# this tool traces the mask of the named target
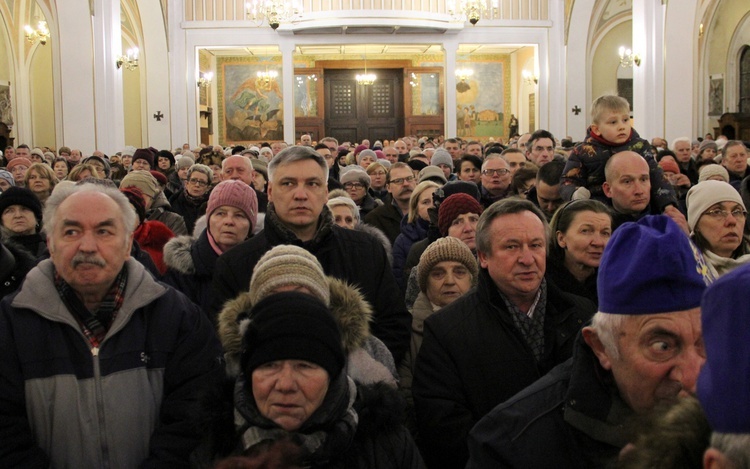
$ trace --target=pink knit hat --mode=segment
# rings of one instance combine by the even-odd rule
[[[208,200],[206,212],[208,219],[216,209],[225,205],[235,207],[243,211],[247,216],[251,224],[250,232],[254,229],[257,220],[258,206],[258,200],[254,190],[250,186],[243,182],[238,180],[226,180],[215,186],[210,195]]]

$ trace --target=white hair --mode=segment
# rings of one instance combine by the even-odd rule
[[[619,345],[619,338],[624,322],[628,316],[625,315],[597,312],[592,319],[590,327],[596,332],[597,336],[610,358],[614,359],[618,359],[620,354]]]
[[[122,214],[122,219],[127,235],[131,234],[136,227],[137,215],[134,208],[130,203],[126,196],[116,188],[98,184],[86,183],[79,185],[58,185],[46,202],[43,214],[43,219],[47,227],[48,236],[54,237],[54,232],[58,210],[60,205],[70,196],[76,193],[94,192],[103,194],[111,198],[119,208],[118,213]]]
[[[685,142],[692,146],[692,140],[688,137],[677,137],[671,142],[670,149],[674,149],[676,144],[680,142]]]
[[[723,453],[726,458],[737,468],[750,468],[750,434],[736,434],[713,432],[711,439],[711,447],[715,448]]]
[[[345,206],[350,209],[355,220],[358,222],[360,221],[360,216],[359,209],[356,204],[351,198],[342,196],[340,197],[334,197],[327,202],[328,209],[332,209],[337,206]]]

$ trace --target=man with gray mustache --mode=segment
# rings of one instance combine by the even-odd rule
[[[551,468],[611,467],[629,441],[631,426],[637,417],[649,413],[658,405],[668,405],[683,397],[695,394],[698,375],[706,357],[701,330],[701,298],[707,284],[713,281],[703,258],[678,225],[664,214],[626,223],[614,233],[605,250],[598,272],[599,309],[589,326],[582,328],[571,359],[553,369],[538,381],[495,408],[474,426],[468,440],[470,459],[466,469],[508,467]]]
[[[193,425],[189,412],[203,390],[222,375],[221,349],[211,325],[200,309],[181,293],[155,280],[140,263],[130,258],[136,215],[127,198],[119,190],[94,183],[56,189],[46,203],[44,219],[50,257],[31,270],[17,292],[4,298],[0,306],[0,467],[183,467],[200,437]]]

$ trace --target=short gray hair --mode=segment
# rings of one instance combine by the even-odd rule
[[[187,176],[188,180],[193,172],[198,172],[203,174],[208,177],[208,183],[211,184],[213,180],[213,170],[209,167],[205,165],[201,164],[194,164],[188,169]]]
[[[549,239],[549,225],[541,209],[528,200],[519,198],[512,197],[497,201],[488,207],[480,216],[476,229],[476,245],[477,251],[484,253],[490,253],[492,248],[491,229],[492,222],[500,216],[504,215],[521,213],[527,211],[531,212],[539,218],[543,225],[543,229],[545,238],[545,249]],[[504,160],[498,155],[497,159]]]
[[[592,318],[590,327],[595,331],[599,340],[608,354],[613,359],[618,359],[620,355],[619,342],[619,338],[625,321],[629,316],[617,314],[613,314],[601,312],[597,312]]]
[[[48,236],[54,238],[53,234],[57,221],[57,212],[61,204],[70,196],[76,193],[89,192],[101,193],[111,198],[117,205],[119,209],[118,212],[122,214],[122,220],[128,235],[132,233],[136,227],[137,217],[135,209],[130,203],[126,196],[116,188],[99,184],[84,183],[80,185],[61,185],[56,188],[46,202],[43,214],[43,219],[46,223]]]
[[[335,197],[329,200],[327,203],[328,208],[331,209],[338,206],[345,206],[350,209],[355,220],[359,223],[360,219],[360,214],[359,209],[356,204],[351,198],[343,196]]]
[[[322,156],[310,147],[304,146],[291,146],[279,152],[268,165],[268,172],[269,180],[273,180],[273,174],[278,167],[293,163],[298,161],[311,160],[317,163],[324,172],[324,184],[328,179],[329,171],[327,162]]]
[[[722,452],[726,458],[733,463],[734,467],[741,468],[750,468],[750,434],[736,434],[713,432],[711,439],[711,446]]]
[[[692,146],[692,140],[688,137],[678,137],[672,140],[670,148],[674,150],[675,145],[680,142],[685,142]]]

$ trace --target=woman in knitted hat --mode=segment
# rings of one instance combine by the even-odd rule
[[[715,141],[711,140],[704,140],[699,147],[698,154],[696,159],[699,163],[700,161],[713,160],[717,155],[718,151],[718,147]]]
[[[601,202],[590,199],[581,199],[566,203],[556,211],[550,223],[551,233],[547,258],[547,275],[561,290],[590,299],[594,304],[598,304],[597,281],[597,273],[604,249],[612,233],[612,215],[610,209]]]
[[[367,169],[369,166],[377,161],[377,154],[373,150],[365,149],[360,152],[356,154],[357,164],[363,168],[363,169]]]
[[[173,211],[183,216],[188,233],[193,233],[196,220],[205,213],[205,204],[209,197],[209,193],[213,178],[213,171],[207,166],[200,164],[194,164],[187,170],[187,180],[184,188],[170,198],[169,202]]]
[[[278,442],[292,442],[298,451],[285,451],[295,455],[294,467],[325,468],[420,468],[424,465],[409,432],[401,425],[401,411],[398,390],[382,385],[360,386],[347,375],[346,357],[339,328],[326,304],[317,296],[299,291],[286,291],[266,296],[244,312],[238,327],[240,356],[238,372],[222,387],[221,396],[206,401],[206,422],[201,425],[209,430],[208,438],[193,454],[191,460],[198,467],[214,467],[215,460],[238,455],[260,458]]]
[[[412,309],[411,346],[399,368],[400,381],[399,385],[409,404],[407,412],[408,418],[407,428],[416,428],[413,410],[413,401],[411,395],[411,389],[415,360],[423,339],[424,321],[436,311],[456,300],[464,294],[476,283],[478,272],[478,263],[468,246],[456,238],[448,236],[435,241],[423,252],[416,270],[419,292]]]
[[[258,200],[254,190],[246,184],[237,180],[228,180],[222,182],[215,187],[209,196],[206,210],[207,226],[197,237],[187,235],[174,238],[164,247],[164,259],[168,268],[164,281],[186,294],[192,300],[206,311],[209,311],[214,266],[219,256],[251,236],[254,227],[257,221],[258,207]],[[198,174],[207,175],[194,171],[192,178]]]
[[[714,277],[718,277],[750,261],[750,246],[744,232],[747,218],[747,210],[741,197],[734,187],[723,181],[708,180],[699,183],[691,188],[686,197],[688,215],[687,220],[691,233],[691,237],[701,251]]]
[[[184,189],[187,178],[187,173],[190,167],[192,167],[195,162],[194,158],[190,156],[193,152],[185,152],[188,154],[184,154],[175,161],[174,170],[167,177],[168,182],[164,191],[169,200],[176,194],[180,193]],[[210,180],[211,186],[214,185],[213,180]],[[214,170],[210,168],[214,174]]]
[[[360,214],[360,218],[364,218],[369,213],[376,208],[382,205],[382,201],[373,198],[368,192],[371,182],[370,177],[364,169],[356,165],[352,166],[341,172],[340,181],[344,189],[350,197],[359,207]]]
[[[24,178],[25,186],[33,192],[44,206],[44,204],[54,188],[59,181],[50,166],[44,163],[33,163],[29,168]]]
[[[0,170],[0,193],[10,188],[15,186],[15,182],[13,176],[9,171],[5,170]]]
[[[156,272],[155,277],[160,277],[166,272],[167,267],[164,261],[164,256],[163,252],[166,244],[175,237],[174,232],[162,222],[155,220],[149,220],[146,216],[146,204],[143,192],[137,186],[127,186],[119,189],[126,196],[138,215],[138,224],[133,233],[134,246],[136,247],[131,254],[153,273],[152,266],[136,255],[140,251],[145,252],[151,259]]]
[[[390,353],[382,342],[371,334],[369,325],[372,319],[372,308],[361,293],[354,287],[341,280],[326,275],[318,260],[305,249],[292,245],[279,245],[264,254],[255,266],[249,287],[249,291],[228,302],[220,314],[218,321],[220,338],[224,347],[228,374],[234,376],[238,372],[241,337],[238,327],[238,318],[266,297],[275,293],[292,290],[306,293],[317,298],[328,306],[342,334],[342,343],[347,359],[347,373],[355,382],[367,384],[384,382],[396,387],[397,383],[396,368]]]
[[[12,187],[0,194],[0,213],[1,217],[0,234],[3,240],[12,241],[21,246],[35,258],[39,258],[46,250],[46,238],[41,232],[42,222],[42,206],[39,200],[30,189],[19,187]]]

